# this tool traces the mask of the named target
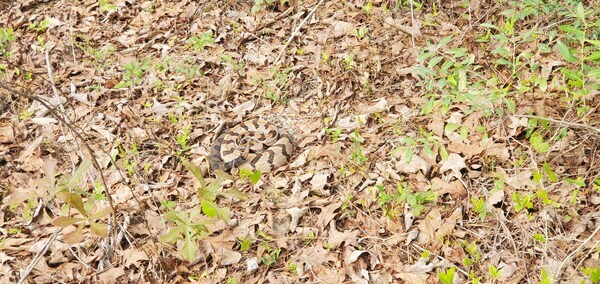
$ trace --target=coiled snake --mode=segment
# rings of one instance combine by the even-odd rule
[[[209,155],[209,162],[212,170],[219,170],[228,171],[235,167],[242,169],[259,170],[262,172],[268,172],[286,165],[291,159],[294,149],[293,141],[290,135],[285,133],[279,133],[275,125],[267,121],[259,119],[253,119],[241,123],[225,131],[213,141]]]

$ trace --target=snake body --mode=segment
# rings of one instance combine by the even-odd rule
[[[253,119],[241,123],[225,131],[213,141],[209,155],[209,162],[213,170],[219,170],[228,171],[235,167],[242,169],[259,170],[262,172],[268,172],[281,167],[289,163],[294,150],[293,141],[289,134],[279,133],[276,126],[267,121],[259,119]]]

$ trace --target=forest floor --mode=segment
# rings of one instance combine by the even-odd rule
[[[600,275],[600,11],[597,1],[547,0],[483,1],[366,1],[280,0],[228,1],[19,0],[0,3],[0,283],[598,283]],[[273,171],[264,173],[236,169],[228,173],[210,170],[208,158],[213,141],[223,129],[257,118],[272,122],[294,137],[295,151],[289,163]]]

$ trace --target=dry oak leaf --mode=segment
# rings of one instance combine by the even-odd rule
[[[458,179],[460,179],[461,175],[461,170],[466,168],[465,159],[459,155],[455,153],[451,153],[446,160],[442,162],[440,170],[441,174],[449,170],[453,171],[450,177],[454,176]]]
[[[395,275],[395,276],[400,278],[409,284],[423,284],[427,283],[427,279],[430,275],[428,273],[432,271],[434,267],[433,263],[427,264],[427,259],[421,257],[417,262],[404,268],[403,271]]]

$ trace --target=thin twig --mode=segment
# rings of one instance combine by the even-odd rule
[[[44,245],[44,246],[36,255],[32,260],[26,269],[20,273],[20,278],[16,284],[20,284],[24,282],[33,269],[42,258],[42,257],[48,250],[50,246],[56,239],[58,235],[63,229],[62,228],[57,230],[54,233],[48,240]]]
[[[561,263],[555,274],[554,280],[558,279],[559,275],[560,275],[563,268],[567,261],[569,260],[585,246],[595,235],[600,229],[600,227],[597,227],[593,233],[578,247],[565,258]]]
[[[531,115],[510,115],[513,117],[521,117],[537,119],[544,120],[564,125],[569,126],[576,128],[583,128],[594,131],[600,133],[600,128],[597,128],[584,124],[569,122],[546,117],[537,116]]]
[[[277,65],[283,54],[291,42],[295,37],[299,31],[309,18],[313,17],[312,16],[320,5],[324,2],[324,0],[320,0],[313,8],[311,11],[303,20],[294,30],[291,35],[286,42],[284,46],[281,50],[276,59],[274,62],[275,65]]]

